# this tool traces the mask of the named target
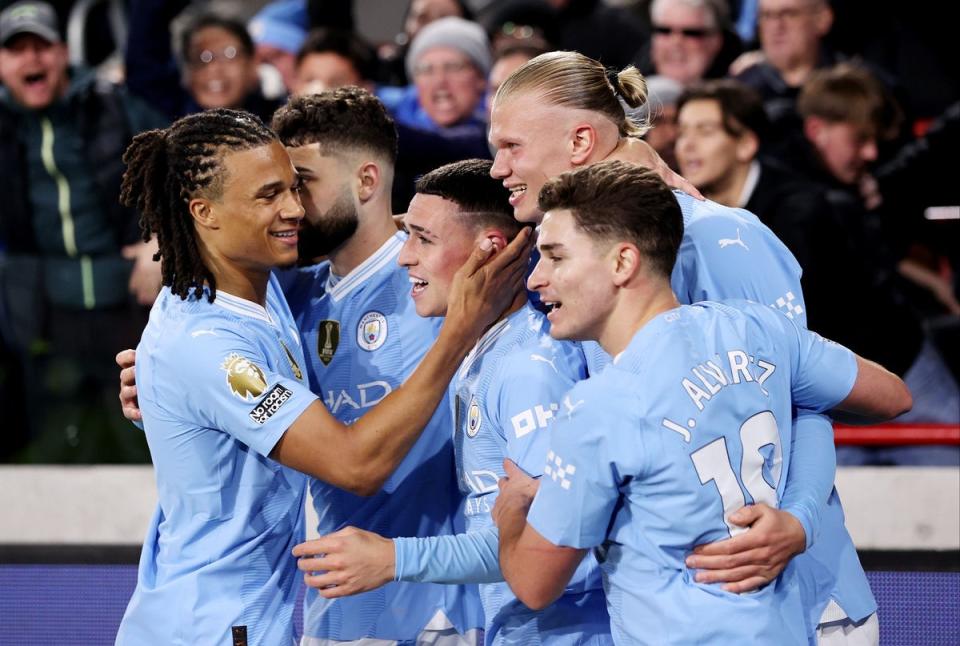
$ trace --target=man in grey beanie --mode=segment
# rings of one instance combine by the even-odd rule
[[[396,119],[403,124],[426,130],[434,130],[463,125],[475,125],[483,122],[483,99],[486,86],[486,77],[491,65],[491,53],[487,36],[480,25],[458,17],[447,17],[432,22],[420,30],[411,45],[405,61],[408,77],[413,80],[413,92],[409,88],[400,96],[387,91],[378,92]]]

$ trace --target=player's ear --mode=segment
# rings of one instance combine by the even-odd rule
[[[749,130],[738,138],[736,145],[736,156],[739,162],[748,162],[753,160],[757,155],[759,147],[759,142],[757,136]]]
[[[509,239],[498,229],[494,229],[490,228],[481,232],[476,241],[477,245],[484,238],[489,239],[493,245],[494,253],[505,248],[509,242]]]
[[[571,131],[568,143],[570,151],[570,161],[575,166],[579,166],[585,164],[590,157],[596,146],[597,138],[597,133],[594,127],[588,123],[583,122],[574,126]]]
[[[379,166],[373,162],[365,162],[357,169],[357,179],[358,197],[361,202],[365,202],[371,199],[375,194],[381,183],[382,172]]]
[[[219,222],[219,217],[210,200],[203,198],[192,198],[188,204],[188,209],[195,222],[200,226],[211,229],[218,229],[220,225]]]
[[[614,245],[610,253],[610,261],[611,273],[614,285],[618,287],[624,286],[632,280],[641,269],[643,262],[643,258],[638,249],[635,245],[625,242],[621,242]]]

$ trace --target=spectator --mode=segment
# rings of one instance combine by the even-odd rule
[[[526,27],[530,31],[530,35],[526,37],[518,37],[501,40],[499,47],[495,47],[494,60],[490,70],[487,83],[486,106],[486,113],[488,122],[494,96],[501,85],[508,76],[525,63],[533,58],[550,50],[550,48],[545,40],[533,35],[532,28]]]
[[[432,23],[419,32],[407,53],[406,66],[408,77],[414,79],[414,85],[403,88],[381,88],[379,94],[384,103],[398,122],[427,130],[463,125],[483,128],[482,100],[491,63],[491,55],[486,35],[478,24],[454,17],[447,17]]]
[[[903,242],[884,225],[894,214],[867,210],[859,190],[869,164],[877,158],[878,141],[893,134],[899,117],[882,85],[866,71],[845,63],[813,74],[804,87],[796,103],[803,122],[803,140],[791,160],[791,167],[828,187],[826,195],[842,228],[839,237],[850,241],[849,258],[852,272],[857,269],[862,277],[859,289],[844,294],[850,305],[861,310],[869,319],[862,322],[849,344],[868,348],[864,355],[884,362],[901,374],[915,396],[914,409],[899,421],[960,423],[960,396],[957,385],[937,348],[926,338],[907,298],[906,286],[896,267],[904,256]],[[838,459],[846,463],[873,463],[881,460],[907,464],[960,464],[960,450],[956,447],[905,447],[884,452],[850,447],[838,452]],[[846,341],[828,330],[822,330],[842,343]]]
[[[407,204],[412,197],[414,178],[443,164],[470,158],[489,158],[490,154],[486,139],[486,124],[483,101],[487,77],[491,64],[491,55],[486,34],[479,25],[456,17],[447,17],[430,23],[418,33],[408,52],[406,63],[408,74],[415,81],[414,85],[403,88],[380,87],[377,93],[397,123],[399,135],[399,149],[393,196],[395,204]]]
[[[679,169],[675,153],[675,147],[677,136],[676,118],[677,114],[677,101],[683,91],[683,86],[676,81],[667,77],[654,75],[646,78],[648,97],[647,102],[636,110],[635,118],[649,123],[650,128],[643,137],[673,170]]]
[[[553,43],[558,49],[576,51],[599,61],[610,67],[623,68],[631,62],[641,44],[649,39],[649,31],[629,8],[612,6],[600,0],[494,0],[478,13],[478,20],[492,34],[518,25],[540,30],[548,42]]]
[[[801,280],[810,327],[838,340],[856,335],[866,313],[858,311],[848,295],[862,290],[856,281],[863,278],[863,272],[855,268],[857,255],[851,253],[848,240],[837,232],[843,230],[826,200],[824,188],[793,173],[773,160],[760,155],[762,142],[769,127],[759,94],[735,80],[715,80],[692,86],[678,99],[678,120],[677,157],[681,171],[708,198],[730,207],[744,208],[756,214],[789,248],[803,269]]]
[[[393,43],[382,45],[378,53],[383,67],[379,78],[388,85],[401,86],[408,84],[412,79],[408,74],[404,64],[410,44],[422,28],[430,23],[442,18],[455,17],[472,20],[473,16],[464,0],[410,0],[403,23],[404,30],[396,36]]]
[[[260,88],[253,42],[244,25],[239,21],[213,14],[201,14],[190,18],[180,40],[181,69],[173,56],[170,23],[188,3],[184,0],[132,0],[126,62],[128,88],[165,113],[170,120],[196,111],[221,107],[244,109],[268,121],[281,102],[266,98]]]
[[[771,135],[780,140],[786,138],[789,132],[799,128],[799,121],[795,111],[795,103],[801,87],[815,69],[829,66],[837,62],[837,56],[823,42],[833,24],[833,13],[827,0],[759,0],[758,27],[762,55],[751,57],[756,63],[737,74],[737,78],[760,93],[767,113],[775,128]]]
[[[308,13],[304,0],[274,0],[258,12],[248,23],[248,29],[254,43],[254,56],[266,95],[275,98],[283,97],[292,92],[295,84],[295,71],[298,54],[307,36]],[[280,82],[275,81],[278,76]]]
[[[115,373],[113,354],[135,342],[146,320],[146,310],[129,295],[133,291],[141,304],[151,304],[159,289],[159,265],[151,259],[155,248],[139,241],[136,212],[121,207],[118,201],[124,148],[138,131],[162,125],[162,118],[118,86],[97,81],[91,69],[68,67],[68,57],[53,8],[46,2],[27,0],[8,6],[0,15],[0,184],[6,199],[0,215],[0,234],[7,251],[0,274],[0,293],[9,341],[20,358],[20,377],[25,385],[35,441],[28,460],[84,462],[144,461],[148,456],[143,438],[115,416]]]
[[[650,11],[653,33],[649,50],[641,52],[638,66],[643,72],[665,76],[675,80],[685,86],[705,78],[713,78],[725,76],[730,62],[741,50],[739,38],[731,29],[728,8],[724,0],[652,0]]]
[[[310,94],[349,85],[372,89],[376,65],[376,55],[374,49],[353,33],[331,29],[319,28],[310,32],[296,59],[295,76],[292,92],[296,95]]]

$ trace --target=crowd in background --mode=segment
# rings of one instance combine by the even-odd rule
[[[396,39],[373,43],[355,28],[362,3],[304,0],[220,4],[171,0],[109,2],[85,24],[87,49],[75,56],[63,35],[73,1],[0,3],[0,186],[0,396],[7,414],[0,440],[0,460],[36,462],[136,462],[150,459],[142,434],[119,416],[115,352],[135,345],[161,278],[153,244],[140,238],[136,214],[118,205],[123,150],[134,134],[199,110],[224,107],[248,109],[266,122],[287,97],[351,84],[368,88],[381,99],[396,122],[400,139],[392,208],[404,212],[416,177],[451,160],[492,157],[487,138],[490,99],[510,72],[543,51],[578,50],[616,71],[633,64],[647,77],[648,103],[631,116],[653,123],[647,141],[711,200],[752,211],[789,247],[801,265],[809,327],[886,366],[932,397],[901,421],[958,424],[957,378],[960,371],[957,218],[960,196],[953,159],[960,127],[960,77],[949,25],[939,4],[834,0],[661,0],[607,3],[591,0],[412,0]],[[842,448],[840,463],[959,463],[958,447]],[[119,7],[124,15],[121,30],[108,12]],[[788,316],[795,305],[788,296],[779,306]]]

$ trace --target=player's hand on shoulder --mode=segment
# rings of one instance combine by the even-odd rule
[[[142,417],[138,404],[135,380],[135,351],[131,349],[126,349],[117,354],[115,360],[121,369],[120,376],[120,388],[119,397],[123,414],[125,418],[131,421],[141,421]]]
[[[772,508],[764,504],[745,506],[730,516],[730,521],[749,530],[735,537],[696,547],[686,561],[687,566],[697,570],[696,581],[703,583],[725,583],[724,589],[730,592],[741,593],[757,589],[775,579],[783,570],[791,558],[806,548],[806,537],[802,524],[789,512]]]
[[[393,541],[374,533],[353,527],[347,527],[320,538],[301,543],[293,548],[293,555],[298,558],[298,568],[305,573],[304,580],[307,585],[317,589],[319,594],[325,598],[336,598],[360,593],[375,589],[394,580],[395,572],[395,553]]]

